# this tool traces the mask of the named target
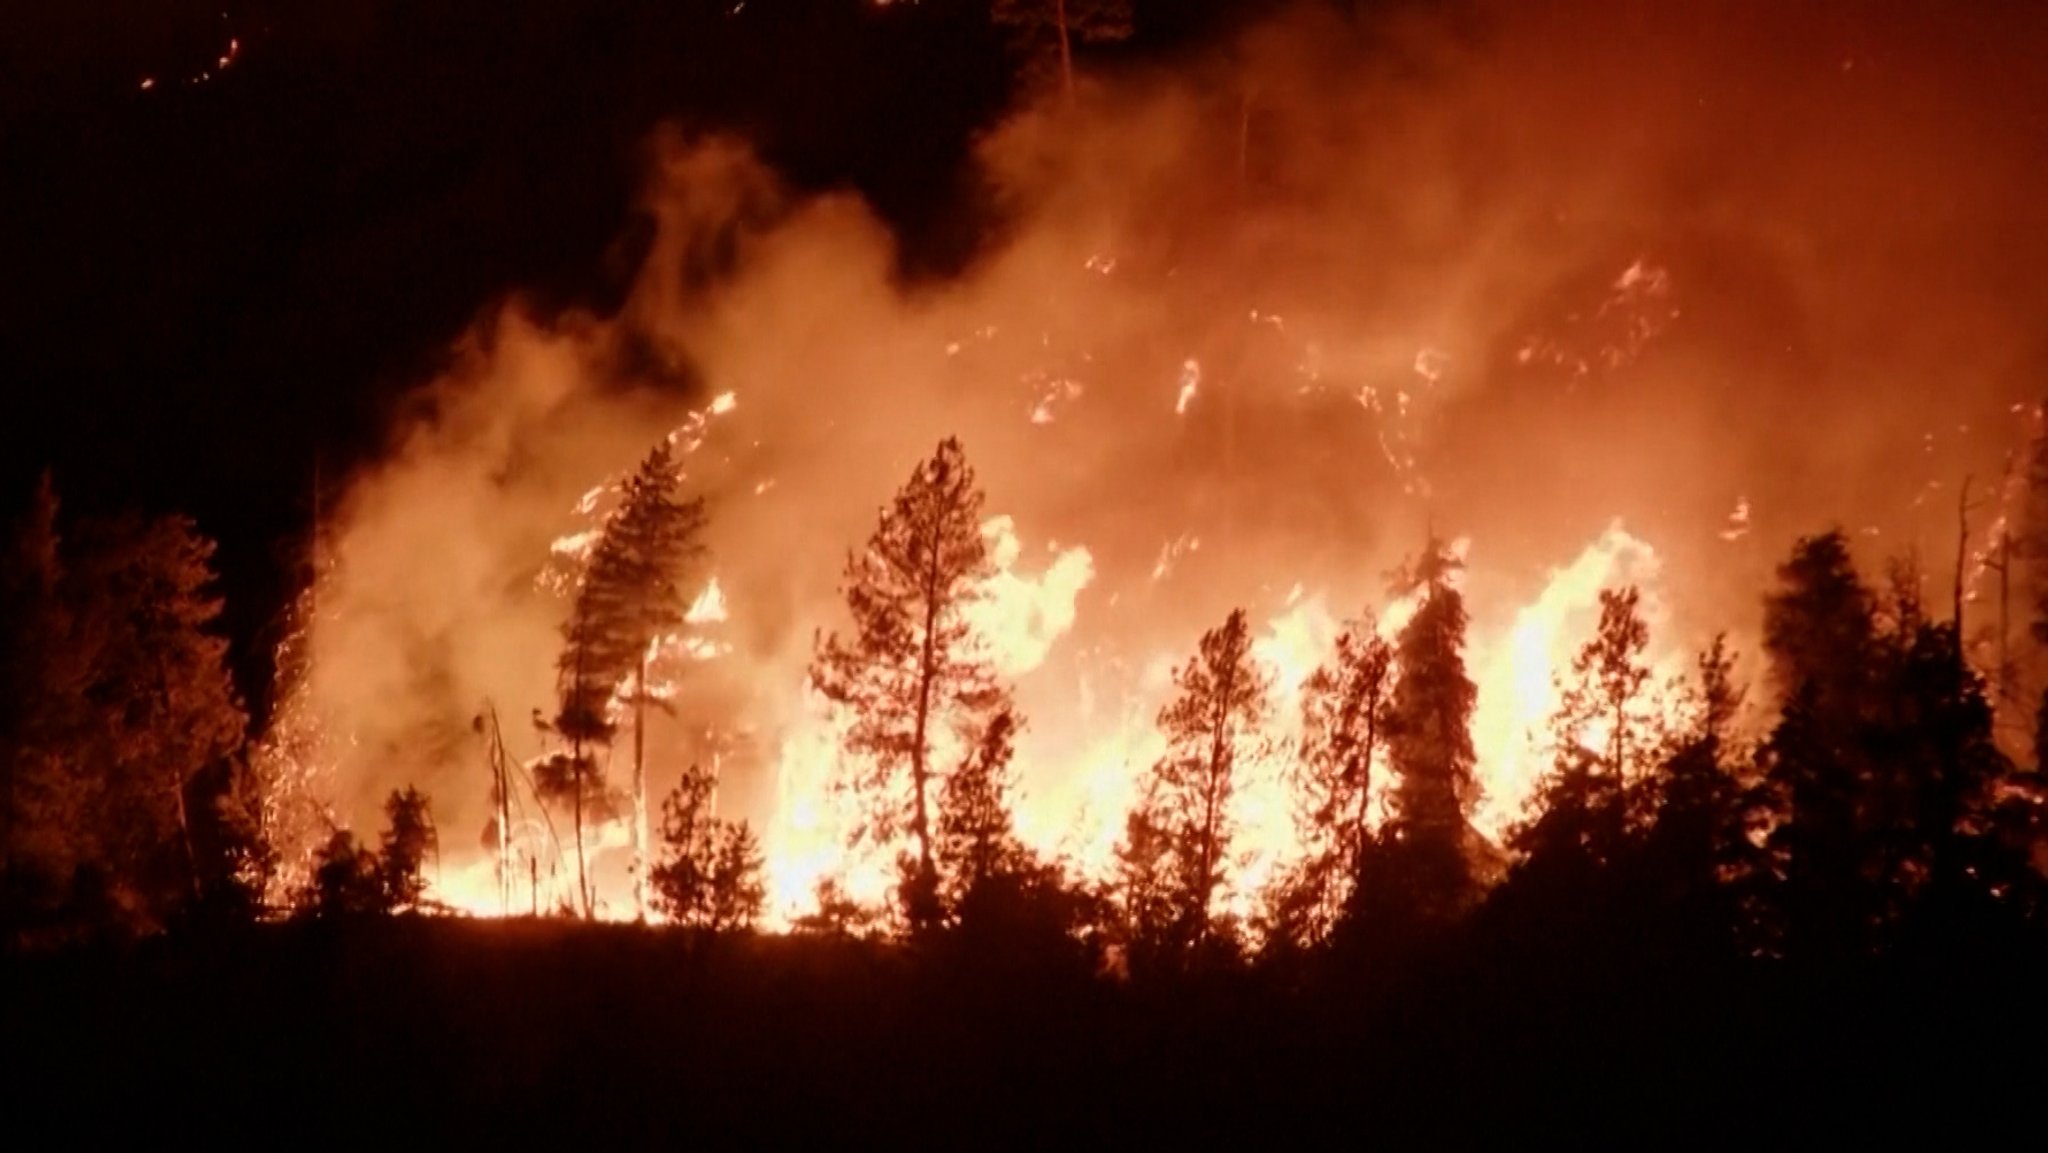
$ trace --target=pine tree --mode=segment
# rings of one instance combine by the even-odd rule
[[[906,824],[914,846],[908,911],[914,928],[928,928],[936,915],[937,872],[931,812],[935,789],[934,745],[944,726],[971,733],[1004,702],[992,666],[969,626],[968,610],[982,598],[994,570],[981,529],[982,494],[958,440],[948,438],[921,464],[881,515],[865,550],[848,556],[842,589],[854,626],[850,637],[832,633],[818,643],[810,675],[823,695],[850,712],[849,751],[865,761],[855,786],[869,798],[870,837],[891,840]],[[907,805],[898,789],[908,783]]]
[[[387,824],[381,835],[378,872],[386,906],[391,909],[416,910],[421,907],[427,886],[424,865],[429,851],[438,854],[438,836],[431,819],[429,799],[414,787],[390,792],[384,806]]]
[[[682,626],[689,603],[682,581],[704,553],[700,540],[706,518],[702,499],[683,500],[672,450],[666,439],[659,441],[625,485],[621,506],[606,524],[589,560],[565,634],[565,649],[559,661],[561,705],[555,728],[572,744],[569,764],[579,777],[594,773],[589,746],[610,746],[617,731],[609,710],[623,686],[633,719],[632,836],[635,909],[644,920],[648,905],[648,819],[645,754],[647,708],[659,703],[648,687],[649,664],[655,643]],[[587,916],[591,905],[583,846],[581,800],[585,792],[580,783],[569,791],[574,799],[580,889]]]
[[[1280,920],[1327,923],[1344,904],[1364,873],[1375,833],[1370,819],[1374,763],[1384,756],[1390,717],[1394,672],[1394,647],[1378,634],[1372,613],[1346,624],[1330,661],[1317,669],[1303,686],[1303,724],[1298,773],[1304,808],[1305,840],[1310,850],[1297,877],[1299,910]]]
[[[997,711],[970,752],[944,782],[940,792],[934,853],[941,877],[941,895],[947,908],[957,913],[973,893],[1024,873],[1031,865],[1029,853],[1015,835],[1009,807],[1014,739],[1020,724],[1013,709],[1005,707]]]
[[[1763,771],[1747,802],[1753,822],[1767,830],[1756,886],[1774,913],[1783,948],[1814,958],[1863,949],[1880,914],[1880,895],[1867,876],[1870,842],[1866,827],[1875,770],[1867,743],[1878,652],[1876,599],[1856,571],[1844,536],[1837,531],[1799,541],[1778,572],[1780,587],[1766,598],[1765,639],[1772,685],[1783,704],[1780,719],[1759,753]]]
[[[1738,893],[1733,882],[1743,874],[1752,849],[1743,823],[1741,766],[1749,759],[1734,729],[1746,694],[1734,677],[1734,658],[1723,635],[1696,658],[1695,674],[1683,699],[1686,722],[1669,740],[1651,782],[1651,815],[1642,850],[1633,863],[1641,874],[1638,886],[1694,944],[1723,949],[1735,928]]]
[[[764,861],[756,839],[746,823],[719,819],[710,810],[717,781],[710,772],[693,764],[663,803],[662,856],[651,872],[657,909],[675,922],[721,932],[750,926],[759,916],[765,901]]]
[[[1471,726],[1477,688],[1466,673],[1463,654],[1468,619],[1462,596],[1453,579],[1459,563],[1441,543],[1432,539],[1415,569],[1396,584],[1400,595],[1420,595],[1419,605],[1396,639],[1395,656],[1396,680],[1391,707],[1388,762],[1394,778],[1390,813],[1373,869],[1374,905],[1425,924],[1441,923],[1463,912],[1477,896],[1468,848],[1469,814],[1479,798]]]
[[[1649,633],[1640,611],[1640,591],[1632,586],[1600,593],[1601,613],[1597,631],[1574,658],[1571,682],[1566,685],[1552,727],[1556,761],[1533,797],[1535,816],[1511,833],[1510,846],[1540,866],[1540,858],[1578,862],[1579,867],[1595,870],[1611,867],[1627,853],[1638,802],[1637,787],[1648,774],[1661,734],[1651,731],[1656,717],[1645,706],[1651,672],[1645,660]]]
[[[121,898],[146,920],[158,921],[191,899],[202,898],[192,808],[206,801],[193,788],[203,774],[235,757],[245,740],[246,717],[236,698],[226,663],[227,642],[212,632],[223,604],[211,590],[213,545],[183,516],[150,519],[127,517],[80,526],[78,550],[67,571],[74,584],[73,616],[94,644],[86,698],[92,704],[95,730],[77,751],[72,770],[86,775],[95,794],[92,822],[100,863]]]
[[[1997,745],[1990,685],[1966,660],[1954,622],[1933,622],[1917,611],[1917,602],[1892,616],[1891,628],[1880,637],[1876,705],[1867,745],[1875,751],[1871,795],[1864,802],[1875,861],[1868,870],[1887,886],[1891,916],[1931,900],[1945,912],[1982,899],[1991,888],[2029,884],[2030,869],[1997,834],[2003,801],[2027,796],[2029,782]]]
[[[1165,943],[1169,951],[1184,952],[1211,944],[1214,903],[1224,886],[1233,830],[1230,809],[1240,757],[1257,735],[1268,713],[1267,680],[1250,657],[1251,636],[1244,611],[1235,609],[1221,626],[1203,634],[1198,653],[1174,673],[1177,696],[1159,714],[1158,723],[1169,747],[1152,770],[1143,813],[1134,817],[1128,855],[1135,861],[1150,855],[1151,849],[1137,841],[1162,835],[1167,866],[1163,896],[1171,911]]]
[[[391,910],[378,855],[360,846],[353,833],[337,828],[316,855],[304,888],[294,895],[295,916],[322,919],[386,914]]]
[[[1779,588],[1766,597],[1764,649],[1769,661],[1770,684],[1781,703],[1789,701],[1810,683],[1816,720],[1846,729],[1855,725],[1863,715],[1875,640],[1875,596],[1855,569],[1846,536],[1838,529],[1816,537],[1802,538],[1777,573]]]

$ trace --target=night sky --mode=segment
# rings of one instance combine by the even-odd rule
[[[857,186],[901,231],[906,276],[940,275],[972,257],[983,222],[964,161],[971,136],[1005,105],[1009,80],[1001,43],[965,2],[881,14],[842,0],[769,0],[744,6],[669,0],[624,3],[367,0],[296,4],[217,0],[32,0],[0,6],[0,265],[0,374],[8,384],[0,487],[15,505],[38,470],[49,466],[73,509],[187,510],[220,541],[237,636],[248,638],[280,604],[311,515],[316,465],[331,496],[351,464],[375,452],[394,403],[433,373],[439,352],[490,302],[515,289],[550,309],[614,307],[645,249],[649,224],[633,211],[647,134],[660,122],[744,130],[798,187]],[[1167,42],[1193,31],[1184,13],[1152,37]]]

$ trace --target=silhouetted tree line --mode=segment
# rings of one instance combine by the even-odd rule
[[[206,912],[252,912],[270,864],[258,827],[257,801],[242,758],[246,721],[225,667],[226,643],[212,632],[222,604],[212,592],[211,545],[187,518],[122,516],[61,522],[56,487],[45,475],[0,558],[0,908],[9,940],[61,940],[96,931],[150,932]]]
[[[1761,683],[1745,687],[1726,641],[1717,637],[1678,684],[1655,683],[1641,595],[1631,587],[1603,591],[1597,627],[1565,674],[1547,742],[1553,761],[1500,846],[1475,832],[1474,684],[1463,663],[1468,621],[1453,551],[1433,540],[1388,588],[1397,612],[1360,614],[1301,688],[1298,745],[1276,745],[1273,694],[1241,609],[1201,637],[1157,719],[1167,750],[1143,776],[1107,881],[1082,882],[1020,841],[1011,818],[1015,739],[1026,723],[971,622],[992,574],[977,476],[951,438],[916,468],[844,569],[850,632],[820,635],[810,677],[846,717],[848,787],[865,806],[859,838],[900,853],[893,908],[864,910],[829,881],[801,929],[892,934],[1004,958],[1089,963],[1140,979],[1313,961],[1392,963],[1471,928],[1536,949],[1619,943],[1685,957],[1833,964],[1939,938],[1953,928],[2039,926],[2048,848],[2039,763],[2020,763],[1995,739],[1993,698],[1950,621],[1929,615],[1915,567],[1896,563],[1878,585],[1860,573],[1839,530],[1799,540],[1764,598]],[[158,929],[203,912],[253,916],[273,863],[243,758],[243,715],[227,683],[205,541],[184,519],[87,521],[60,528],[55,493],[46,481],[13,535],[5,569],[4,823],[6,916],[16,940],[96,928]],[[602,767],[582,746],[608,746],[624,717],[635,722],[635,791],[642,791],[652,643],[684,625],[684,579],[702,559],[703,504],[685,498],[665,441],[630,479],[584,571],[565,631],[557,731],[572,749],[541,764],[540,785],[573,800],[604,789]],[[654,911],[717,932],[751,926],[765,903],[761,849],[747,825],[715,816],[716,777],[693,765],[661,807],[660,842],[635,855]],[[438,846],[425,796],[394,791],[377,851],[337,830],[295,900],[316,917],[427,908],[423,862]],[[1231,800],[1254,758],[1289,764],[1304,855],[1260,893],[1239,893]]]
[[[884,511],[874,537],[848,560],[845,594],[857,633],[822,639],[813,679],[854,717],[849,754],[866,767],[851,780],[873,814],[862,835],[888,842],[907,830],[897,922],[912,938],[948,929],[1023,949],[1087,945],[1099,962],[1135,975],[1169,975],[1318,956],[1371,964],[1399,959],[1467,927],[1523,941],[1615,942],[1684,956],[1828,963],[1869,956],[1955,926],[2038,926],[2048,857],[2039,764],[2017,762],[1995,740],[1993,699],[1950,622],[1927,614],[1916,568],[1897,563],[1879,588],[1857,571],[1841,531],[1799,540],[1764,600],[1764,698],[1751,707],[1726,638],[1716,638],[1680,684],[1657,685],[1647,659],[1650,635],[1637,588],[1603,590],[1598,626],[1561,680],[1561,705],[1547,735],[1553,758],[1525,812],[1498,847],[1474,830],[1476,689],[1463,664],[1468,620],[1452,551],[1434,540],[1389,589],[1407,614],[1389,630],[1370,612],[1349,623],[1302,693],[1299,748],[1273,747],[1272,698],[1241,609],[1203,636],[1157,720],[1168,750],[1143,778],[1107,885],[1082,885],[1014,840],[1007,812],[1012,737],[1024,722],[964,621],[990,570],[980,535],[980,494],[957,440],[946,440]],[[1290,760],[1306,854],[1268,890],[1233,901],[1231,798],[1251,757]],[[950,769],[934,760],[942,730],[969,751]]]

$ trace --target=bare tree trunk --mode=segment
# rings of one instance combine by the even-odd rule
[[[925,585],[925,617],[919,673],[919,687],[912,758],[915,833],[919,848],[920,885],[933,879],[935,870],[930,843],[927,798],[927,743],[933,684],[935,678],[935,632],[940,606],[940,598],[937,542],[933,542]]]
[[[489,742],[487,749],[495,794],[497,869],[500,893],[501,915],[510,916],[511,903],[515,889],[510,851],[509,814],[510,782],[501,729],[494,704],[486,701]]]
[[[646,921],[648,905],[647,849],[649,841],[649,825],[644,762],[644,743],[647,691],[646,687],[647,659],[643,648],[637,673],[635,699],[632,850],[636,920]]]
[[[1195,940],[1198,944],[1207,940],[1210,921],[1210,906],[1215,888],[1218,790],[1228,771],[1226,756],[1230,700],[1234,694],[1235,669],[1217,687],[1217,708],[1212,730],[1212,740],[1204,791],[1204,823],[1200,851],[1201,868]]]
[[[583,829],[583,796],[586,766],[583,755],[583,742],[579,739],[572,742],[571,784],[573,821],[576,849],[578,893],[584,920],[592,919],[594,912],[587,876]]]

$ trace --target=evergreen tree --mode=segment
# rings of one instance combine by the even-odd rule
[[[1752,822],[1767,830],[1757,882],[1774,917],[1781,948],[1813,958],[1863,949],[1879,916],[1879,895],[1867,873],[1869,840],[1865,825],[1875,772],[1868,744],[1878,643],[1875,599],[1850,560],[1846,537],[1836,531],[1797,542],[1791,558],[1778,569],[1780,587],[1766,598],[1765,641],[1773,687],[1783,704],[1780,719],[1761,751],[1762,773],[1748,800]]]
[[[195,782],[197,793],[210,802],[194,808],[195,838],[200,865],[201,916],[217,921],[245,922],[261,916],[279,872],[279,854],[265,827],[263,786],[248,757],[237,757],[210,770]]]
[[[854,784],[869,799],[869,836],[888,841],[906,826],[914,846],[907,905],[913,928],[928,928],[937,915],[938,879],[931,812],[935,789],[934,748],[943,726],[971,733],[1004,702],[992,665],[969,627],[968,610],[982,598],[994,570],[981,529],[982,494],[958,440],[948,438],[918,467],[881,516],[865,550],[848,556],[842,589],[854,626],[850,637],[834,632],[820,640],[811,667],[811,678],[825,696],[851,713],[848,747],[866,766]]]
[[[1226,869],[1233,832],[1229,809],[1241,756],[1266,719],[1268,684],[1250,656],[1251,636],[1244,611],[1235,609],[1221,626],[1203,634],[1198,653],[1174,673],[1177,696],[1160,712],[1158,723],[1167,741],[1167,751],[1153,767],[1142,814],[1133,816],[1126,856],[1156,871],[1146,883],[1155,890],[1132,894],[1134,904],[1164,900],[1166,950],[1180,954],[1212,944],[1213,906],[1226,881]],[[1163,847],[1166,869],[1159,885],[1157,850]],[[1142,923],[1156,915],[1152,909],[1140,908],[1136,920]],[[1141,843],[1163,837],[1163,846]]]
[[[760,916],[765,900],[764,861],[756,838],[746,823],[719,819],[710,811],[716,783],[710,772],[693,764],[663,803],[662,856],[651,872],[657,909],[675,922],[721,932],[750,926]]]
[[[1864,713],[1875,640],[1875,596],[1855,569],[1847,538],[1839,529],[1798,541],[1790,558],[1777,569],[1779,588],[1766,597],[1764,643],[1772,689],[1781,704],[1789,702],[1806,686],[1811,685],[1814,719],[1836,730],[1852,729]]]
[[[1014,833],[1009,806],[1014,738],[1020,725],[1013,710],[1004,706],[990,720],[979,741],[945,781],[940,792],[934,853],[941,877],[941,895],[947,908],[957,911],[965,904],[969,894],[1028,870],[1031,856]]]
[[[1374,763],[1384,755],[1391,710],[1394,667],[1394,647],[1378,634],[1372,613],[1348,623],[1338,637],[1331,660],[1318,668],[1303,685],[1303,726],[1297,775],[1304,802],[1302,820],[1308,852],[1300,869],[1288,882],[1293,891],[1276,896],[1279,904],[1293,904],[1292,912],[1269,911],[1276,924],[1295,926],[1279,932],[1292,937],[1314,936],[1337,914],[1363,875],[1374,841],[1371,811]]]
[[[649,660],[657,640],[681,628],[689,605],[683,582],[689,569],[703,558],[700,540],[706,517],[702,499],[683,500],[672,450],[666,439],[659,441],[624,485],[622,505],[607,521],[586,568],[565,634],[566,647],[560,659],[561,707],[555,727],[572,744],[569,765],[576,775],[591,775],[595,769],[589,746],[609,746],[617,731],[609,710],[623,686],[633,719],[632,834],[635,909],[643,919],[648,908],[648,814],[645,757],[646,717],[649,705],[658,703],[648,688]],[[587,916],[591,902],[584,859],[581,804],[584,790],[579,784],[571,793],[577,831],[579,882]]]
[[[1883,640],[1878,689],[1880,696],[1869,739],[1877,769],[1867,809],[1875,859],[1868,871],[1886,887],[1891,917],[1931,901],[1938,912],[1949,913],[1982,900],[1992,888],[2028,884],[2029,868],[1997,834],[2003,801],[2027,795],[2027,781],[1997,745],[1990,688],[1966,659],[1953,622],[1932,622],[1916,612],[1904,612]]]
[[[1185,936],[1182,902],[1178,901],[1173,875],[1174,861],[1172,832],[1162,824],[1161,783],[1155,775],[1146,782],[1145,792],[1127,816],[1124,834],[1115,847],[1114,887],[1121,910],[1127,964],[1142,971],[1162,965]]]
[[[1463,653],[1468,620],[1462,596],[1453,580],[1460,564],[1441,543],[1432,539],[1416,567],[1396,584],[1398,594],[1420,596],[1419,604],[1395,643],[1396,680],[1391,704],[1388,749],[1393,782],[1390,811],[1370,873],[1371,904],[1381,913],[1420,925],[1442,923],[1462,913],[1476,897],[1477,885],[1471,861],[1469,816],[1479,797],[1471,723],[1477,688],[1466,673]]]
[[[212,803],[194,789],[202,775],[233,760],[244,742],[246,719],[234,693],[226,662],[226,642],[211,631],[223,606],[211,590],[213,545],[183,516],[153,519],[126,517],[80,526],[77,553],[66,569],[72,588],[72,643],[86,643],[91,671],[84,690],[94,727],[72,748],[68,771],[82,775],[91,794],[89,822],[92,850],[120,905],[144,924],[155,923],[202,894],[193,807]]]
[[[1019,953],[1032,953],[1038,961],[1070,951],[1074,933],[1086,915],[1087,900],[1073,889],[1057,866],[1043,861],[1016,835],[1011,813],[1013,742],[1022,725],[1014,710],[1005,704],[994,714],[971,750],[943,784],[939,798],[935,854],[941,875],[940,898],[944,912],[982,959],[1020,960]]]
[[[1598,630],[1575,657],[1552,728],[1555,759],[1551,772],[1540,782],[1531,803],[1535,816],[1512,831],[1509,844],[1537,870],[1553,864],[1572,872],[1598,871],[1615,865],[1628,852],[1639,785],[1648,774],[1660,735],[1652,731],[1657,717],[1648,707],[1647,626],[1641,615],[1639,589],[1602,590]]]
[[[337,829],[317,854],[305,887],[294,898],[296,916],[320,919],[386,914],[390,911],[389,897],[377,854],[360,846],[352,833],[344,829]]]
[[[1752,849],[1743,824],[1741,768],[1747,757],[1734,728],[1746,694],[1734,678],[1734,657],[1720,634],[1697,658],[1695,676],[1685,692],[1685,725],[1670,738],[1650,784],[1652,816],[1634,867],[1642,873],[1637,886],[1696,947],[1723,949],[1736,923],[1738,893],[1732,882],[1743,874]]]
[[[396,910],[418,910],[422,905],[427,884],[423,867],[429,851],[438,853],[438,836],[432,823],[428,798],[414,787],[390,792],[384,806],[387,824],[381,836],[378,872],[386,908]]]

